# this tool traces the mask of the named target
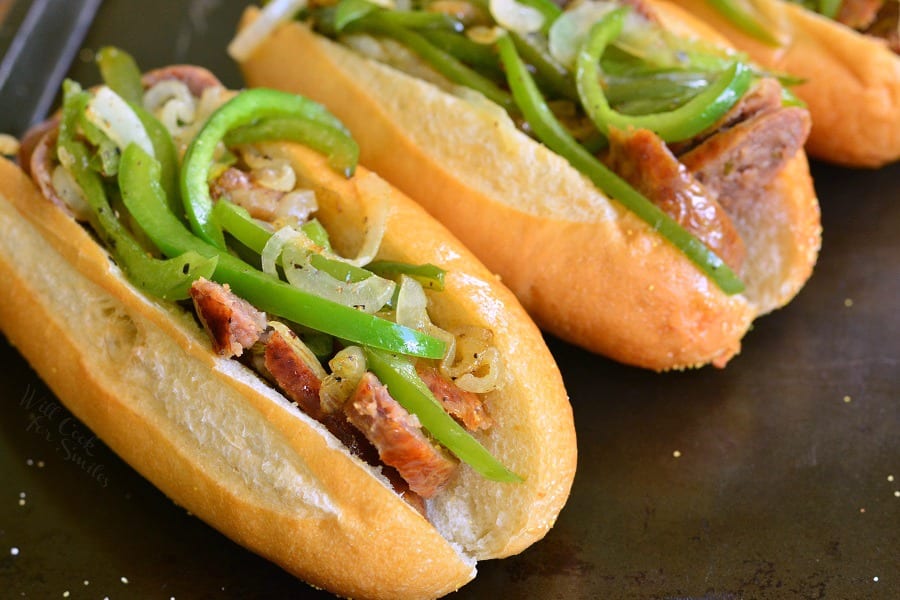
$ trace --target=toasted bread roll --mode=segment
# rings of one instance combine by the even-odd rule
[[[475,435],[490,452],[524,480],[520,483],[491,482],[463,465],[440,493],[426,503],[426,518],[396,494],[380,471],[350,454],[335,437],[240,362],[217,355],[193,315],[176,303],[150,298],[136,289],[91,234],[45,196],[17,166],[3,159],[0,168],[0,327],[68,408],[118,454],[175,501],[234,540],[314,585],[347,597],[396,598],[438,597],[457,589],[475,576],[476,561],[516,554],[546,534],[566,500],[575,470],[576,450],[571,410],[560,375],[540,333],[510,292],[438,223],[375,175],[361,168],[351,180],[335,173],[321,156],[299,145],[264,145],[267,155],[288,161],[299,178],[317,192],[321,218],[337,248],[352,248],[363,238],[361,223],[372,203],[386,203],[388,217],[378,258],[441,265],[447,270],[444,291],[428,295],[434,322],[445,327],[467,324],[488,329],[505,365],[501,387],[482,396],[491,419],[490,429]]]
[[[250,85],[278,87],[310,96],[328,106],[346,124],[360,144],[361,160],[415,199],[473,250],[516,294],[542,328],[562,338],[622,362],[658,370],[714,364],[724,366],[736,353],[753,319],[787,303],[810,276],[820,245],[819,211],[804,152],[796,151],[773,181],[753,193],[753,200],[732,209],[731,217],[747,248],[740,274],[747,288],[742,294],[727,295],[643,221],[604,194],[560,156],[518,130],[496,106],[459,97],[313,33],[304,23],[292,22],[279,27],[240,65]],[[683,34],[689,18],[670,5],[661,14],[667,21],[679,16],[672,28]],[[259,13],[249,8],[241,25],[247,27]],[[696,29],[711,35],[701,23]]]
[[[708,0],[673,0],[679,5],[709,24],[764,67],[803,78],[804,82],[793,89],[808,105],[814,123],[807,146],[810,155],[833,163],[855,167],[877,167],[900,159],[900,57],[881,39],[860,33],[849,27],[795,4],[781,0],[757,0],[758,9],[769,18],[765,21],[777,43],[767,43],[745,32],[712,7]]]

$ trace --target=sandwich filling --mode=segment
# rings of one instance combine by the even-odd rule
[[[380,469],[397,492],[424,515],[426,499],[439,495],[461,468],[471,468],[489,479],[513,482],[520,480],[488,453],[475,437],[492,428],[489,397],[504,386],[504,367],[490,329],[469,324],[445,331],[430,320],[429,303],[444,288],[445,271],[437,266],[376,260],[389,216],[383,202],[367,202],[366,229],[356,256],[347,258],[334,248],[328,231],[317,218],[318,198],[288,160],[264,154],[254,142],[276,139],[303,141],[328,156],[331,167],[349,177],[355,169],[355,145],[338,121],[321,107],[296,96],[265,90],[230,92],[210,73],[197,67],[172,67],[140,75],[130,56],[108,47],[97,56],[106,85],[85,92],[75,82],[66,81],[62,113],[31,131],[23,140],[19,159],[47,198],[89,228],[134,285],[149,295],[177,303],[192,311],[208,335],[215,354],[243,362],[309,416],[322,424],[358,458]],[[377,198],[378,183],[371,174],[357,182],[359,192]]]

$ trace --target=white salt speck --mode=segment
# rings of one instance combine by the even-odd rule
[[[12,547],[10,550],[10,554],[13,556],[18,556],[20,551],[18,547]]]
[[[64,591],[62,595],[64,598],[68,598],[70,594],[71,593],[67,590],[68,591]]]
[[[88,586],[90,582],[88,581],[90,580],[84,580],[83,583],[84,586]]]
[[[18,501],[18,505],[20,506],[24,506],[26,505],[26,501],[24,498],[20,498]]]
[[[42,460],[38,460],[37,463],[38,468],[42,468],[45,466],[45,462]]]
[[[846,394],[843,398],[844,403],[850,403],[852,400],[851,396],[847,395]]]
[[[681,453],[679,450],[675,450],[672,455],[673,455],[674,458],[677,458],[681,457]]]
[[[844,301],[844,306],[849,308],[853,306],[853,299],[851,298],[846,298]]]
[[[127,577],[122,576],[124,577],[119,578],[121,579],[119,580],[124,584],[128,584],[129,582],[127,578]]]
[[[892,482],[894,481],[894,476],[892,475],[888,475],[887,477],[887,481]]]
[[[876,582],[880,581],[878,576],[874,576],[876,577],[873,577],[873,581]]]
[[[895,490],[894,492],[894,496],[896,497],[900,497],[900,490]]]
[[[30,458],[26,460],[26,465],[31,466],[33,466],[34,462],[33,459]]]

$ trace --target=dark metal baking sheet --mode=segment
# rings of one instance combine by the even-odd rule
[[[758,321],[739,356],[726,368],[658,375],[618,365],[553,339],[548,340],[565,378],[578,424],[580,464],[569,502],[548,537],[519,556],[480,564],[478,578],[454,595],[459,598],[682,598],[726,600],[760,598],[900,598],[900,305],[900,165],[874,171],[857,171],[813,164],[825,227],[824,247],[813,279],[790,306]],[[12,347],[0,340],[0,598],[218,598],[327,597],[232,543],[178,507],[132,471],[63,408]],[[143,2],[111,0],[102,5],[72,74],[86,83],[98,80],[89,55],[103,44],[121,45],[148,68],[175,62],[195,62],[212,68],[230,85],[241,84],[223,49],[240,10],[239,3],[213,0]]]

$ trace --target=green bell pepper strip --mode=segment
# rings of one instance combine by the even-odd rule
[[[341,32],[347,24],[356,20],[376,10],[377,6],[365,0],[343,0],[331,9],[333,27],[335,33]]]
[[[81,190],[91,210],[91,224],[127,277],[136,287],[153,296],[169,300],[180,300],[188,298],[191,282],[201,277],[210,277],[215,270],[217,260],[191,251],[179,253],[168,260],[162,260],[151,257],[135,240],[116,217],[108,201],[103,181],[98,173],[89,168],[89,150],[78,139],[77,125],[90,97],[73,82],[67,80],[64,85],[64,101],[57,145],[69,157],[64,167],[71,174]]]
[[[331,252],[332,248],[327,230],[324,227],[315,217],[301,225],[301,229],[313,242]]]
[[[404,358],[367,347],[364,351],[368,367],[388,389],[392,397],[409,412],[415,414],[422,426],[435,439],[461,460],[487,479],[500,482],[518,483],[523,481],[522,477],[509,470],[500,462],[446,412],[417,373],[413,364]]]
[[[427,30],[435,30],[450,31],[459,33],[464,30],[464,26],[462,22],[444,13],[400,10],[389,10],[382,13],[384,18],[397,26],[418,31]]]
[[[141,71],[132,57],[127,53],[117,48],[108,46],[100,49],[96,56],[96,62],[100,70],[102,79],[108,86],[128,103],[140,105],[142,103],[144,88],[143,88]]]
[[[656,111],[664,110],[668,106],[680,106],[709,86],[711,82],[711,73],[697,71],[670,70],[653,73],[645,73],[637,75],[607,75],[604,79],[604,92],[609,104],[617,106],[622,113],[624,106],[657,106]],[[642,114],[633,110],[628,110],[629,114]]]
[[[587,177],[602,191],[639,217],[682,252],[726,294],[740,293],[745,286],[734,272],[709,248],[631,186],[601,163],[576,141],[566,129],[558,122],[542,97],[527,68],[516,53],[514,43],[505,35],[497,41],[501,59],[506,67],[510,87],[522,113],[537,137],[552,150],[567,160],[579,171]]]
[[[250,215],[247,210],[222,198],[215,203],[213,210],[212,217],[222,228],[233,236],[244,245],[260,254],[273,233],[255,221]]]
[[[400,275],[406,275],[413,278],[429,289],[440,291],[444,289],[444,285],[446,270],[432,264],[414,264],[392,261],[385,261],[381,260],[372,262],[366,265],[366,269],[382,277],[393,279]]]
[[[817,4],[817,12],[828,18],[833,20],[837,17],[843,2],[843,0],[820,0]]]
[[[178,192],[178,158],[174,143],[169,132],[153,115],[143,108],[143,98],[144,90],[141,71],[131,55],[116,47],[108,46],[98,50],[96,61],[105,84],[128,103],[143,125],[153,146],[155,158],[160,161],[162,168],[162,181],[170,206],[176,214],[182,214],[183,210]]]
[[[535,69],[535,77],[543,83],[542,89],[552,92],[561,97],[575,101],[579,100],[578,91],[570,72],[551,56],[545,44],[541,44],[537,38],[510,32],[509,34],[515,43],[518,52],[523,60]]]
[[[274,90],[258,88],[243,91],[221,106],[212,114],[189,146],[184,156],[180,182],[181,195],[187,217],[195,234],[208,243],[221,249],[226,248],[222,232],[210,218],[213,205],[208,186],[208,175],[218,145],[230,130],[271,118],[286,118],[307,121],[313,124],[327,127],[331,131],[343,132],[349,140],[350,136],[341,123],[322,106],[304,97]],[[315,146],[318,140],[311,139],[304,142]],[[356,164],[346,166],[351,170]],[[314,126],[309,131],[318,131]]]
[[[613,110],[606,99],[601,80],[599,61],[608,44],[618,37],[630,8],[620,8],[606,15],[592,26],[587,41],[578,54],[576,61],[576,80],[584,109],[602,133],[608,132],[609,127],[624,129],[631,127],[652,130],[666,142],[674,142],[686,140],[707,129],[726,113],[749,88],[753,77],[752,70],[739,61],[734,62],[714,83],[681,106],[668,112],[642,115],[625,115]]]
[[[235,293],[259,309],[312,329],[360,344],[398,353],[428,358],[442,358],[446,343],[433,337],[403,326],[309,294],[254,268],[222,249],[212,245],[191,233],[168,209],[159,181],[158,162],[132,143],[123,154],[120,169],[122,181],[121,191],[125,204],[140,226],[163,253],[170,256],[190,251],[218,260],[212,279],[228,284]]]
[[[563,14],[563,10],[552,0],[517,0],[522,4],[535,9],[543,15],[544,21],[540,31],[546,34],[557,18]]]
[[[400,26],[390,20],[385,11],[376,11],[347,25],[344,31],[385,36],[392,38],[404,45],[428,63],[437,71],[456,84],[475,90],[479,92],[508,111],[516,109],[511,96],[488,78],[462,63],[453,56],[430,43],[423,35]]]
[[[167,129],[157,118],[137,104],[130,104],[131,107],[142,123],[152,143],[156,160],[160,162],[161,168],[161,183],[166,195],[169,206],[173,213],[181,217],[185,212],[179,195],[178,178],[178,171],[179,167],[177,153],[173,139]]]
[[[229,147],[266,141],[290,141],[303,144],[327,156],[329,165],[332,169],[348,177],[352,176],[359,158],[359,148],[357,143],[343,130],[319,123],[291,118],[281,118],[275,117],[231,130],[224,137],[224,143]]]
[[[745,7],[741,5],[741,0],[706,0],[711,6],[742,31],[764,43],[773,46],[781,45],[777,39],[762,22]]]
[[[428,41],[440,50],[452,56],[459,61],[471,67],[482,75],[495,83],[501,83],[505,81],[505,77],[500,66],[499,60],[490,45],[476,42],[465,35],[446,31],[429,31],[424,35]]]
[[[215,205],[213,211],[213,216],[223,228],[244,245],[260,254],[271,236],[273,232],[267,229],[251,217],[246,209],[221,198]],[[327,232],[317,219],[311,219],[301,225],[300,229],[316,244],[327,250],[332,250]]]

